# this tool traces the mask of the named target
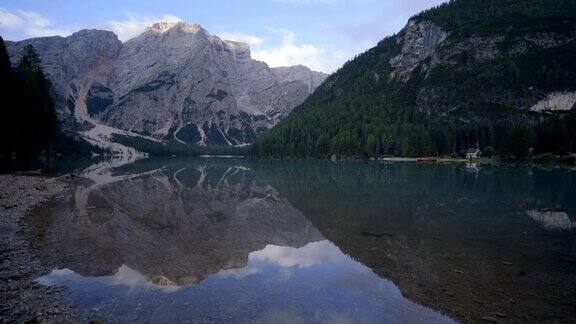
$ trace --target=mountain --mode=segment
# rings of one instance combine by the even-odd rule
[[[300,106],[289,116],[253,145],[254,154],[281,156],[379,156],[383,155],[416,156],[460,154],[468,148],[478,146],[505,155],[524,156],[532,147],[535,153],[549,152],[564,154],[572,152],[576,137],[576,112],[573,108],[576,102],[576,1],[516,0],[454,0],[416,15],[398,34],[384,39],[375,47],[360,55],[333,74]]]
[[[285,116],[298,105],[322,82],[326,75],[301,66],[270,69],[265,63],[251,59],[249,46],[244,43],[223,40],[210,34],[199,25],[179,22],[161,22],[148,27],[144,33],[124,43],[120,42],[113,32],[98,30],[82,30],[68,37],[46,37],[6,43],[8,51],[13,62],[18,60],[24,47],[30,43],[39,52],[45,70],[53,85],[59,118],[67,127],[81,131],[87,139],[103,145],[116,135],[142,136],[151,140],[168,140],[188,144],[211,145],[242,145],[250,143]],[[119,147],[111,147],[116,150],[124,150]]]

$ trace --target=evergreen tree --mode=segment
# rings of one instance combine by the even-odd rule
[[[55,110],[50,91],[50,85],[42,69],[40,59],[33,46],[29,45],[25,48],[14,74],[11,70],[10,64],[3,41],[0,47],[0,72],[2,76],[2,97],[5,103],[2,130],[2,153],[15,153],[22,156],[34,156],[41,153],[48,154],[53,153],[57,135],[57,123]]]
[[[2,103],[0,110],[2,117],[0,120],[0,154],[7,154],[13,151],[13,141],[15,139],[13,135],[16,130],[15,126],[17,121],[14,113],[15,95],[13,86],[15,81],[13,75],[11,65],[8,54],[3,40],[0,36],[0,96]]]
[[[21,99],[23,103],[20,113],[26,123],[25,128],[29,130],[21,135],[25,146],[24,150],[30,153],[36,153],[47,150],[53,150],[53,146],[56,138],[56,116],[53,103],[50,92],[50,86],[49,82],[45,76],[41,66],[41,60],[32,45],[27,45],[16,69],[17,74],[22,84],[22,95]]]
[[[0,35],[0,81],[2,86],[5,86],[11,76],[12,71],[11,70],[11,66],[8,55],[3,38]]]
[[[27,45],[24,49],[22,56],[17,66],[16,71],[20,76],[25,77],[33,78],[35,74],[42,72],[41,61],[36,51],[32,45]]]

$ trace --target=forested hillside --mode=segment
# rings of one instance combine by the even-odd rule
[[[573,108],[576,100],[576,0],[454,0],[413,17],[402,31],[381,41],[377,46],[358,56],[328,78],[301,106],[253,145],[252,152],[257,155],[315,157],[332,155],[366,157],[386,155],[407,156],[454,155],[476,145],[488,152],[517,157],[525,156],[532,148],[535,153],[567,154],[573,151],[576,137],[576,113]]]

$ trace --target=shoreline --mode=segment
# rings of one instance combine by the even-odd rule
[[[12,174],[0,175],[0,261],[0,322],[75,322],[82,317],[62,300],[64,288],[44,286],[34,280],[47,273],[51,270],[39,262],[28,248],[27,232],[23,223],[24,218],[35,206],[53,199],[60,199],[70,186],[65,180],[67,176],[58,178]]]
[[[387,157],[383,158],[379,158],[375,161],[399,162],[408,162],[431,163],[452,163],[481,162],[492,161],[494,160],[482,159],[471,159],[473,160],[462,158],[443,158],[429,157],[415,158],[393,157]]]
[[[443,158],[431,157],[415,158],[393,157],[383,157],[385,158],[371,159],[371,161],[378,162],[413,162],[425,164],[459,163],[476,164],[517,165],[549,166],[555,166],[567,168],[576,168],[576,164],[557,161],[531,160],[508,160],[500,158],[478,158],[474,159],[458,158]]]

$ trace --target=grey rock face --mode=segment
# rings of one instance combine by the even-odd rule
[[[73,120],[95,124],[102,124],[128,131],[161,139],[169,139],[188,144],[213,145],[241,145],[250,143],[285,116],[298,105],[326,78],[325,74],[311,71],[302,66],[271,69],[264,63],[251,59],[248,44],[222,40],[196,24],[162,22],[150,26],[143,34],[122,44],[112,32],[84,30],[65,38],[59,37],[39,38],[6,43],[13,62],[17,61],[25,45],[32,44],[40,54],[46,71],[53,83],[58,97],[57,104],[60,116],[71,124]]]
[[[401,48],[401,53],[390,60],[390,65],[396,69],[396,74],[402,78],[409,77],[412,71],[422,63],[426,72],[439,63],[439,58],[436,51],[439,44],[445,41],[449,34],[431,22],[427,21],[418,22],[411,20],[404,29],[402,35],[396,39]]]
[[[296,65],[298,66],[272,68],[272,72],[279,78],[282,83],[289,82],[303,82],[307,84],[309,92],[313,92],[326,78],[325,74],[319,72],[315,72],[306,67],[301,65]]]
[[[387,79],[406,82],[419,72],[423,72],[426,79],[430,76],[430,71],[436,67],[442,67],[450,70],[465,69],[499,59],[504,59],[517,62],[517,58],[524,56],[531,50],[543,51],[573,44],[576,39],[576,32],[557,33],[552,31],[532,32],[507,36],[507,32],[494,33],[462,37],[443,29],[431,21],[412,19],[395,38],[399,50],[397,54],[388,60],[392,70]],[[570,111],[574,103],[573,89],[566,87],[551,91],[534,86],[520,92],[504,88],[477,96],[475,100],[481,97],[484,102],[496,105],[515,108],[520,111],[547,112]],[[469,113],[466,107],[470,102],[465,103],[456,97],[446,101],[446,97],[451,90],[437,84],[425,84],[418,92],[416,100],[419,110],[431,114],[438,114],[444,116],[459,114],[458,118],[464,121],[485,119],[486,115],[482,114]],[[380,76],[376,71],[373,78],[378,81]],[[557,55],[551,52],[552,56]]]

